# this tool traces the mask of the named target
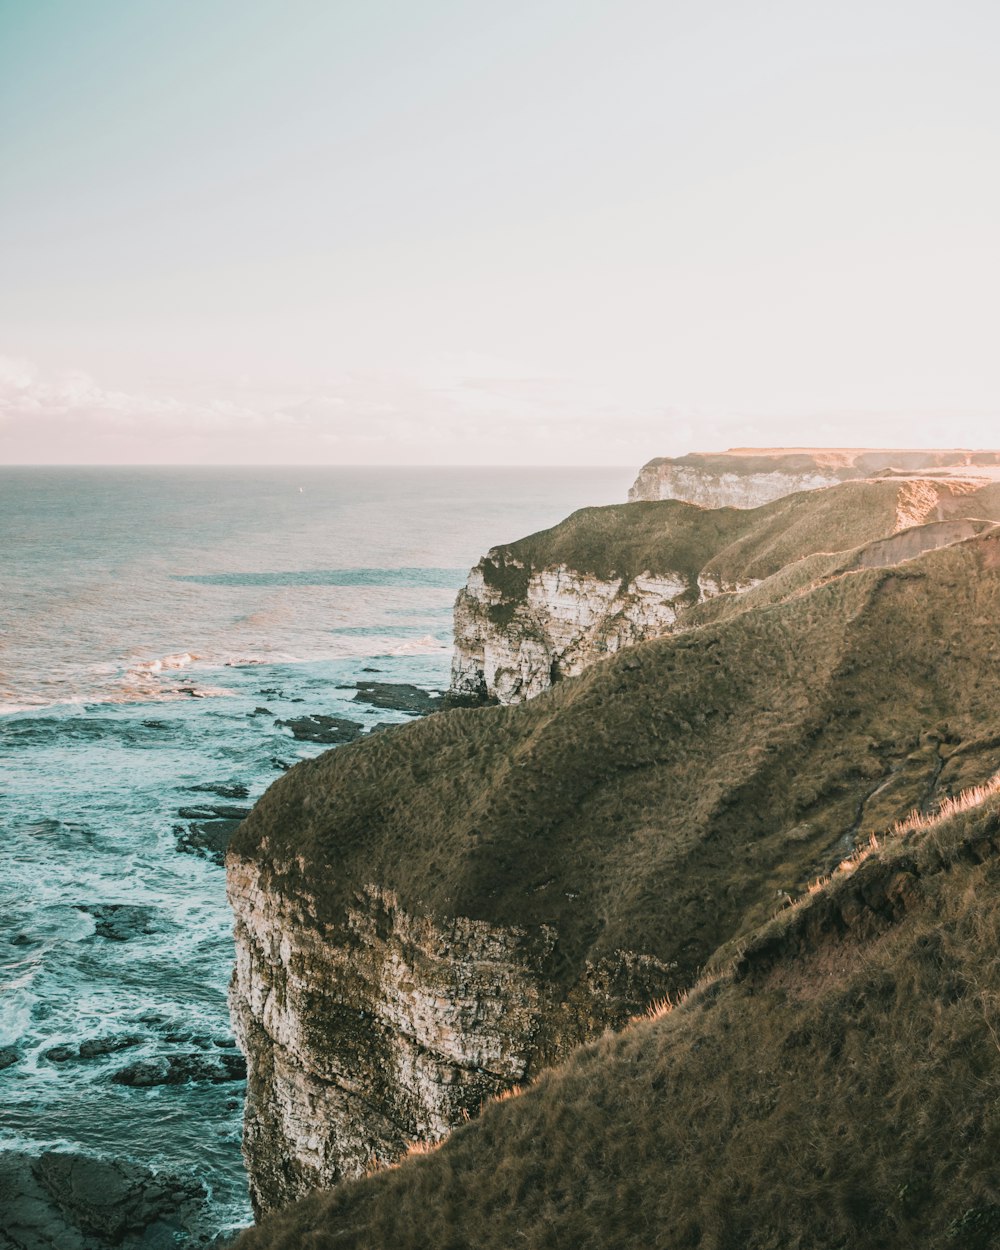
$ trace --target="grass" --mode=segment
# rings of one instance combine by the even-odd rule
[[[967,794],[938,815],[898,829],[850,872],[843,872],[752,935],[737,959],[684,997],[624,1030],[583,1047],[517,1097],[491,1105],[432,1152],[296,1204],[244,1235],[239,1250],[430,1250],[697,1248],[703,1250],[890,1250],[915,1247],[987,1250],[1000,1235],[1000,1183],[995,1166],[1000,1134],[1000,802],[993,783],[982,796]]]

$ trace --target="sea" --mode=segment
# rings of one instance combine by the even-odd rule
[[[197,1178],[208,1188],[211,1222],[223,1233],[251,1222],[240,1149],[243,1091],[225,999],[234,954],[223,867],[189,837],[200,821],[239,817],[290,765],[331,748],[295,738],[286,721],[309,715],[343,715],[365,727],[408,719],[407,714],[358,701],[357,682],[411,683],[431,692],[448,688],[453,601],[471,567],[488,548],[552,525],[581,506],[624,501],[635,469],[324,467],[288,468],[0,468],[0,1151],[73,1150]],[[168,1082],[121,1083],[127,1070],[171,1072]]]

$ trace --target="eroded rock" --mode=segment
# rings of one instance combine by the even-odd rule
[[[343,717],[319,714],[305,716],[277,722],[290,729],[294,738],[298,740],[334,745],[353,741],[361,735],[364,726],[360,723]]]

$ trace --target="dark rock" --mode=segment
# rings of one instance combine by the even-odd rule
[[[328,744],[339,744],[353,741],[361,735],[363,728],[361,723],[341,717],[316,714],[276,722],[290,729],[296,740]]]
[[[226,852],[232,835],[241,823],[241,818],[215,819],[190,824],[187,828],[175,826],[175,831],[178,835],[178,849],[184,852],[200,855],[219,865],[224,864]]]
[[[149,1087],[168,1083],[170,1065],[167,1059],[162,1056],[153,1059],[139,1060],[116,1072],[111,1078],[113,1083],[134,1087]]]
[[[457,692],[449,691],[442,696],[441,706],[443,711],[458,708],[472,708],[490,705],[495,705],[498,701],[495,696],[489,696],[485,690],[477,692]]]
[[[113,941],[126,941],[136,937],[150,934],[159,931],[153,919],[156,911],[151,907],[123,904],[95,904],[93,905],[79,905],[79,910],[86,912],[94,918],[96,935]]]
[[[119,1035],[107,1037],[89,1039],[79,1044],[79,1058],[86,1059],[100,1057],[120,1051],[141,1044],[144,1038],[134,1035]]]
[[[293,763],[283,760],[278,757],[271,757],[270,762],[273,767],[281,771],[287,772],[293,765]]]
[[[247,807],[218,804],[206,804],[193,807],[183,807],[178,810],[178,816],[182,819],[200,821],[198,820],[227,819],[240,821],[248,815],[251,809]]]
[[[248,718],[253,718],[261,716],[273,716],[274,714],[270,709],[265,706],[256,706],[253,712],[246,714]]]
[[[79,1052],[77,1046],[70,1044],[59,1044],[43,1052],[43,1057],[51,1062],[60,1063],[70,1061],[79,1057]]]
[[[413,685],[404,683],[358,682],[355,686],[355,701],[366,703],[379,708],[396,710],[415,715],[423,715],[440,709],[443,704],[443,696],[431,694]]]
[[[0,1047],[0,1072],[18,1063],[22,1056],[20,1050],[15,1046]]]
[[[45,1152],[36,1159],[19,1152],[0,1153],[0,1246],[29,1250],[105,1250],[112,1245],[127,1250],[165,1250],[176,1245],[209,1246],[217,1236],[209,1224],[205,1187],[197,1179],[155,1172],[135,1164],[101,1159],[73,1152]]]
[[[177,1085],[195,1081],[207,1081],[214,1084],[245,1080],[246,1066],[243,1056],[238,1053],[191,1053],[164,1056],[138,1061],[116,1072],[111,1079],[113,1083],[139,1088],[163,1085]]]
[[[246,799],[249,795],[249,791],[246,785],[239,783],[201,783],[188,787],[191,792],[211,793],[229,799]]]

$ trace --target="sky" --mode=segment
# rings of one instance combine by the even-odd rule
[[[640,464],[652,457],[738,445],[1000,446],[1000,6],[993,0],[503,0],[0,0],[0,463]]]

